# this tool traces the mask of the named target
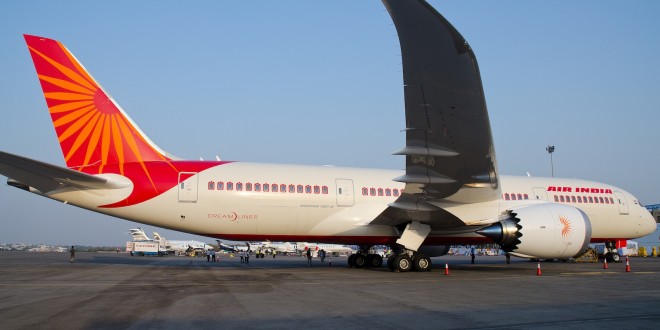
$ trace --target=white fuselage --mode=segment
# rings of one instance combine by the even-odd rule
[[[399,235],[392,226],[369,224],[395,200],[405,185],[391,179],[404,174],[400,171],[348,168],[325,166],[304,166],[234,162],[212,167],[193,176],[163,194],[136,205],[111,208],[97,207],[120,200],[130,193],[132,186],[103,193],[89,193],[79,190],[53,191],[49,197],[99,212],[143,223],[216,238],[250,241],[259,240],[300,242],[305,241],[347,244],[391,244]],[[655,223],[649,212],[630,194],[614,186],[584,180],[548,178],[500,176],[501,199],[486,203],[470,204],[453,203],[450,199],[437,204],[463,221],[468,227],[462,231],[445,232],[433,231],[424,244],[459,243],[484,237],[474,233],[474,226],[483,226],[497,221],[507,209],[526,204],[547,202],[568,204],[580,209],[588,215],[592,225],[592,241],[635,238],[645,235],[655,230]]]

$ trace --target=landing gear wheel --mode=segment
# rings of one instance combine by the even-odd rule
[[[621,262],[621,256],[617,253],[610,252],[606,253],[605,257],[608,262],[619,263]]]
[[[361,268],[365,267],[367,261],[366,260],[366,256],[361,254],[357,254],[355,255],[354,264],[356,268]]]
[[[395,271],[394,262],[396,255],[392,254],[394,255],[390,255],[387,260],[387,266],[390,271]]]
[[[351,268],[355,267],[355,262],[356,254],[351,254],[348,258],[348,262],[349,268]]]
[[[413,257],[413,266],[414,270],[419,271],[430,271],[431,269],[431,259],[426,256],[422,254],[418,254]]]
[[[402,255],[398,255],[394,260],[394,262],[395,270],[399,272],[407,272],[411,269],[412,265],[412,261],[410,257],[408,255],[404,254]]]
[[[366,261],[368,267],[378,268],[382,266],[383,260],[381,256],[377,254],[368,254],[367,257]]]

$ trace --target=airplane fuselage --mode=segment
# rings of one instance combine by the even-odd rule
[[[228,162],[212,166],[196,173],[182,169],[177,182],[169,189],[148,200],[125,206],[107,201],[113,195],[117,202],[124,200],[135,190],[134,185],[102,192],[88,193],[84,190],[70,189],[48,193],[48,197],[95,211],[138,222],[211,237],[233,240],[306,241],[347,244],[393,244],[400,235],[394,226],[369,224],[401,194],[404,185],[391,179],[403,175],[402,171],[350,168],[328,166],[308,166]],[[559,203],[574,206],[589,216],[592,228],[591,242],[640,237],[649,230],[651,214],[631,194],[614,186],[584,180],[551,178],[500,176],[501,198],[492,202],[465,204],[451,202],[451,198],[438,203],[442,208],[461,219],[467,226],[449,231],[435,227],[425,241],[427,245],[462,243],[490,243],[490,239],[474,233],[476,229],[495,222],[509,209],[533,203]],[[111,175],[116,180],[119,175]]]

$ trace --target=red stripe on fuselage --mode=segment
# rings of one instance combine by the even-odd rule
[[[110,204],[98,206],[104,208],[113,208],[130,206],[144,202],[160,195],[179,184],[179,172],[192,172],[197,173],[213,167],[229,163],[231,162],[211,161],[153,161],[142,163],[125,163],[123,166],[123,175],[132,181],[134,186],[130,195],[124,200]],[[112,173],[122,175],[119,164],[109,164],[104,166],[103,173]],[[98,166],[88,166],[81,171],[90,174],[95,174],[99,171]]]

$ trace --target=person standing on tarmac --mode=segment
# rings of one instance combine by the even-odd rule
[[[70,253],[70,262],[73,263],[75,258],[75,249],[73,245],[72,245],[69,251]]]
[[[470,251],[471,259],[471,263],[474,264],[475,262],[475,251],[474,247],[471,247]]]
[[[309,247],[306,252],[306,254],[309,267],[310,266],[312,265],[312,259],[311,250]]]
[[[208,262],[210,262],[210,259],[211,255],[210,250],[206,250],[207,263]]]

